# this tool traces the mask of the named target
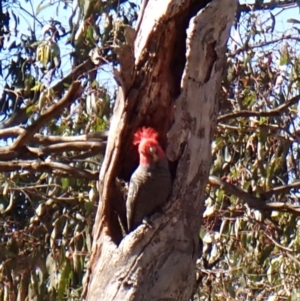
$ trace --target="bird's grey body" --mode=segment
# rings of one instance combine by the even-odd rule
[[[142,223],[142,219],[152,214],[167,201],[172,186],[170,173],[166,156],[157,161],[147,165],[139,165],[139,166],[132,175],[129,185],[126,206],[127,218],[128,232],[133,230]]]

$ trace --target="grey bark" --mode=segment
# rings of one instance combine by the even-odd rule
[[[128,70],[119,72],[121,77],[127,76],[119,95],[113,115],[105,158],[100,173],[100,202],[94,227],[94,238],[87,289],[86,300],[91,301],[132,300],[137,301],[190,300],[195,282],[196,260],[199,254],[199,231],[201,222],[205,188],[211,163],[211,146],[218,110],[218,97],[226,59],[226,47],[237,4],[237,0],[190,1],[180,0],[166,0],[162,1],[148,0],[140,21],[134,47],[134,65],[131,83],[128,79]],[[162,133],[168,133],[167,154],[169,160],[175,162],[175,178],[170,199],[160,212],[153,215],[147,223],[143,224],[121,240],[116,239],[118,233],[113,216],[115,210],[122,216],[122,203],[117,201],[114,183],[115,177],[122,175],[126,178],[128,172],[133,170],[130,152],[131,135],[136,128],[146,123],[152,125]],[[174,64],[181,64],[181,42],[186,44],[183,68],[180,73]]]

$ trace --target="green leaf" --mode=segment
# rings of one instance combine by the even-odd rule
[[[64,260],[61,264],[61,273],[58,288],[58,296],[57,300],[59,301],[63,301],[64,300],[65,292],[69,291],[68,290],[69,281],[71,277],[71,273],[72,273],[70,264],[67,258],[64,258]]]
[[[35,105],[30,105],[32,106],[27,107],[26,112],[27,115],[31,115],[34,111]]]
[[[62,186],[63,189],[67,189],[68,188],[70,183],[70,179],[68,178],[61,178],[61,182]]]

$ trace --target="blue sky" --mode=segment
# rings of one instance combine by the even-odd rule
[[[37,16],[40,22],[44,24],[48,23],[47,21],[51,18],[57,19],[61,21],[63,26],[68,27],[69,10],[63,10],[63,4],[59,4],[59,1],[55,2],[52,0],[35,0],[29,1],[21,0],[20,3],[30,14],[36,15],[38,5],[43,6],[49,3],[56,3],[55,5],[49,6],[40,12]],[[273,15],[277,15],[276,30],[282,31],[286,31],[292,28],[293,24],[287,23],[287,19],[292,18],[300,20],[299,8],[295,4],[294,6],[279,13],[282,10],[278,9],[272,10]],[[68,74],[70,71],[69,54],[73,49],[63,41],[59,43],[62,59],[62,65],[61,65],[64,75]],[[33,26],[32,19],[23,10],[13,10],[18,13],[20,20],[20,24],[18,29],[25,34],[29,32],[29,28]],[[105,83],[109,85],[111,89],[113,89],[112,80],[108,70],[101,72],[101,80]],[[36,31],[38,40],[43,38],[42,31],[42,26],[36,22]],[[255,0],[249,1],[240,0],[240,3],[244,3],[253,4]],[[0,61],[3,57],[8,55],[4,50],[0,54]],[[3,86],[3,82],[0,78],[0,87]],[[12,36],[9,41],[13,41],[14,37]],[[137,0],[134,2],[138,3],[141,2]],[[73,3],[77,3],[74,0]],[[13,25],[13,20],[11,20],[11,21]]]
[[[291,5],[291,7],[287,9],[284,10],[280,15],[277,26],[281,26],[281,28],[285,29],[286,24],[287,26],[286,20],[290,18],[300,19],[299,8],[295,3],[295,5]],[[248,4],[250,5],[255,3],[255,0],[240,0],[239,2],[242,4]],[[273,15],[274,14],[277,14],[282,9],[276,9],[272,10]],[[274,0],[269,0],[271,1],[263,1],[266,3],[274,2]],[[281,24],[281,25],[279,24],[280,22]]]

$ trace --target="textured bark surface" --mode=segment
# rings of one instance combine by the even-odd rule
[[[114,110],[105,158],[100,173],[100,201],[94,227],[94,238],[87,289],[86,300],[90,301],[99,300],[149,300],[153,301],[190,300],[195,280],[195,265],[199,252],[199,235],[205,187],[211,162],[211,145],[217,113],[217,97],[224,69],[226,45],[237,4],[237,0],[215,0],[211,1],[191,0],[149,0],[146,4],[140,20],[134,46],[134,56],[130,54],[130,45],[120,50],[120,60],[124,67],[118,75],[119,81],[122,84]],[[128,181],[138,162],[138,154],[131,144],[133,132],[140,126],[152,126],[160,132],[162,145],[167,146],[168,159],[173,162],[172,169],[174,180],[172,194],[164,208],[150,218],[148,224],[143,224],[134,231],[122,239],[118,218],[125,219],[125,204],[116,186],[116,177]],[[132,68],[127,68],[129,59],[132,59]],[[168,142],[164,138],[168,131]]]

